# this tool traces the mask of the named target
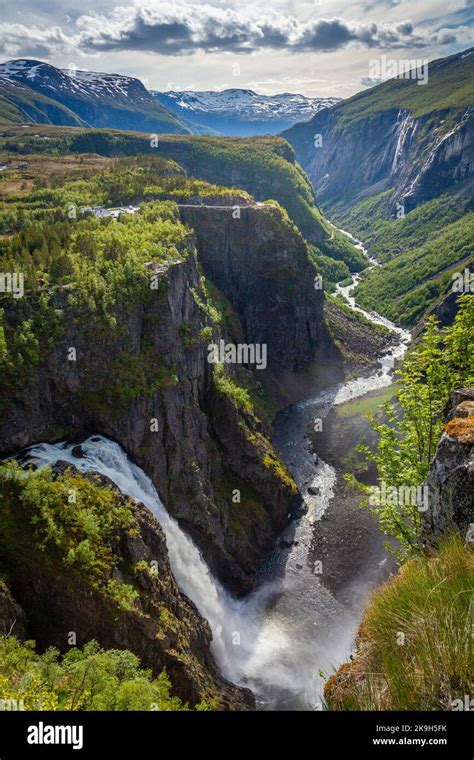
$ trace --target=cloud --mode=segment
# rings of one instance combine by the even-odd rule
[[[132,49],[171,55],[194,52],[198,50],[209,52],[228,51],[238,53],[251,52],[260,47],[280,48],[287,46],[290,38],[297,30],[297,23],[293,18],[272,14],[249,14],[207,5],[163,2],[159,4],[145,1],[130,7],[117,7],[109,14],[85,14],[77,19],[77,26],[81,35],[81,45],[86,48],[101,50]]]
[[[0,24],[4,51],[21,48],[21,55],[54,55],[69,48],[85,53],[124,51],[137,51],[172,56],[203,51],[207,53],[226,52],[245,54],[267,49],[296,52],[335,51],[352,44],[381,49],[418,48],[434,44],[444,45],[463,40],[464,27],[433,32],[425,29],[416,31],[412,22],[407,20],[392,24],[364,23],[344,20],[340,18],[317,19],[304,23],[289,15],[246,9],[236,10],[204,4],[150,0],[136,0],[134,5],[117,7],[106,13],[89,12],[78,17],[68,37],[58,26],[47,30],[15,24]]]
[[[432,44],[451,44],[454,39],[443,38],[428,30],[416,32],[413,24],[409,19],[394,24],[362,23],[335,18],[315,20],[303,23],[292,16],[270,12],[254,12],[246,8],[237,11],[204,4],[157,2],[153,0],[137,0],[134,6],[116,8],[109,14],[83,14],[77,21],[82,47],[101,51],[127,49],[173,55],[190,53],[200,50],[208,53],[224,51],[240,54],[253,52],[260,49],[270,49],[306,52],[320,51],[329,52],[343,48],[352,43],[358,43],[369,48],[385,49],[423,47]],[[456,30],[452,30],[452,37],[457,41]]]
[[[47,57],[52,53],[57,54],[69,50],[75,46],[75,40],[64,34],[61,28],[57,26],[46,29],[42,29],[36,26],[26,26],[22,24],[1,23],[0,28],[0,49],[4,56],[13,57],[20,55],[24,57],[42,58]]]

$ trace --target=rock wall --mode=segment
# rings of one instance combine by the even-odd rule
[[[474,109],[470,107],[461,112],[438,111],[417,117],[405,109],[390,109],[372,113],[342,127],[337,124],[343,109],[323,109],[308,124],[295,126],[284,135],[295,148],[298,159],[314,184],[318,200],[327,206],[349,198],[351,204],[389,189],[395,189],[391,201],[394,210],[397,202],[403,204],[407,212],[422,202],[438,196],[454,186],[464,183],[471,188],[474,178]],[[315,135],[321,135],[321,147],[314,147]],[[449,120],[453,128],[447,129],[442,126]]]
[[[453,392],[448,406],[446,424],[426,481],[429,497],[429,509],[424,514],[424,538],[429,543],[438,535],[457,528],[465,535],[474,521],[474,388],[464,388]]]
[[[316,271],[308,257],[306,244],[301,235],[276,206],[260,204],[247,206],[210,208],[205,206],[184,206],[180,208],[181,219],[195,230],[198,257],[205,273],[218,287],[232,305],[240,319],[245,340],[250,343],[263,343],[267,345],[269,363],[294,371],[315,360],[332,356],[334,348],[323,319],[323,293],[315,288]]]
[[[200,330],[209,325],[218,335],[218,329],[202,311],[194,298],[200,287],[195,259],[192,255],[186,260],[160,269],[160,290],[148,302],[130,304],[118,314],[119,327],[113,330],[99,322],[84,324],[78,314],[68,313],[65,293],[57,293],[58,304],[64,311],[63,333],[21,390],[13,392],[0,420],[1,454],[6,455],[20,448],[42,440],[79,439],[91,433],[100,433],[120,443],[152,479],[166,507],[194,537],[211,567],[230,589],[240,591],[247,588],[256,562],[271,545],[301,501],[293,488],[262,463],[263,452],[251,441],[230,400],[222,397],[215,403],[217,394],[212,379],[212,366],[207,360],[207,340],[200,339]],[[231,503],[232,491],[243,483],[252,490],[259,507],[247,516],[245,526],[232,511],[240,507]],[[75,347],[78,361],[67,361],[68,347]],[[225,443],[219,439],[219,429],[225,429]],[[263,426],[250,421],[264,434]]]
[[[218,391],[208,359],[209,329],[213,340],[227,339],[226,327],[212,321],[193,249],[179,262],[149,266],[160,282],[157,290],[142,302],[117,305],[117,326],[112,328],[97,317],[91,320],[68,305],[68,289],[55,290],[55,306],[63,311],[62,334],[52,347],[43,347],[43,358],[20,386],[12,389],[0,419],[0,455],[7,455],[36,442],[82,438],[98,432],[120,443],[152,479],[166,507],[193,536],[211,568],[229,588],[238,593],[249,589],[254,569],[290,519],[302,509],[302,499],[270,443],[271,432],[256,416],[236,409],[233,400]],[[323,294],[314,288],[314,272],[302,237],[276,207],[253,206],[241,209],[241,219],[233,219],[230,211],[204,206],[182,210],[182,217],[195,227],[198,256],[205,273],[220,287],[236,310],[231,319],[245,342],[267,342],[269,362],[293,371],[327,353],[329,358],[333,345],[322,320]],[[14,303],[6,303],[6,320],[19,322]],[[241,504],[233,504],[232,495],[236,488],[243,493]],[[68,348],[75,347],[77,361],[68,361]]]

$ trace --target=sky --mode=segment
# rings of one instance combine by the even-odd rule
[[[373,61],[382,57],[399,61],[428,61],[454,53],[473,45],[474,0],[262,0],[119,0],[84,0],[80,4],[68,0],[0,0],[0,59],[33,58],[58,66],[137,76],[152,90],[220,90],[228,88],[248,88],[267,95],[285,92],[301,93],[310,97],[325,96],[347,97],[375,83]]]

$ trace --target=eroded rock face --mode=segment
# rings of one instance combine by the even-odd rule
[[[407,212],[422,202],[438,196],[450,188],[465,182],[472,188],[474,159],[474,111],[471,106],[455,113],[447,110],[416,116],[408,110],[391,108],[368,114],[341,127],[338,122],[343,115],[343,108],[322,109],[309,123],[295,126],[283,134],[294,147],[298,159],[317,189],[317,200],[329,205],[339,202],[340,198],[351,197],[356,201],[389,189],[395,190],[390,202],[395,210],[397,203],[401,203]],[[315,134],[321,136],[323,149],[314,147]],[[448,120],[452,128],[444,128]]]
[[[431,465],[426,484],[429,490],[429,508],[424,515],[424,538],[429,542],[438,534],[457,528],[465,535],[474,519],[474,388],[466,388],[455,391],[452,395],[447,411],[447,419],[437,451]]]
[[[323,356],[327,359],[335,351],[324,324],[322,291],[315,288],[316,271],[309,260],[305,242],[294,226],[284,221],[278,208],[270,205],[254,204],[237,209],[218,207],[188,206],[179,208],[181,219],[195,230],[198,257],[205,273],[217,286],[230,302],[240,318],[246,342],[267,344],[269,363],[295,371]]]
[[[181,261],[155,266],[160,286],[153,297],[119,307],[115,330],[98,319],[87,320],[68,306],[67,291],[56,291],[56,306],[63,310],[62,334],[19,391],[13,389],[0,419],[0,455],[7,455],[36,442],[83,438],[97,432],[117,441],[151,477],[167,509],[194,538],[214,573],[234,592],[249,590],[252,574],[260,558],[273,546],[277,536],[303,503],[294,486],[269,460],[261,439],[271,437],[265,425],[236,410],[231,399],[217,393],[212,378],[213,366],[207,361],[209,334],[201,335],[204,328],[212,331],[213,340],[226,337],[225,329],[214,323],[202,305],[203,296],[194,252]],[[212,208],[191,210],[200,238],[209,234],[207,246],[197,244],[204,268],[216,279],[235,307],[238,331],[245,342],[268,342],[268,357],[296,369],[333,346],[322,322],[322,292],[314,289],[314,274],[301,236],[291,227],[282,227],[271,210],[255,206],[238,222]],[[247,494],[247,503],[234,504],[231,496],[236,488]],[[68,361],[68,348],[74,346],[78,361]],[[13,305],[5,317],[14,322],[17,317]]]

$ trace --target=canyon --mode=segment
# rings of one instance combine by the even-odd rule
[[[438,339],[456,348],[448,406],[436,410],[436,424],[446,417],[439,446],[415,489],[429,496],[418,542],[428,558],[450,531],[470,533],[472,506],[472,388],[461,388],[461,379],[469,384],[469,347],[463,334],[443,334],[458,318],[467,295],[449,291],[451,275],[469,264],[470,192],[472,188],[472,108],[464,102],[464,82],[473,60],[459,55],[434,63],[424,86],[407,80],[388,83],[321,110],[280,136],[241,139],[165,134],[152,146],[145,134],[89,129],[84,110],[75,127],[4,125],[0,145],[10,163],[13,153],[27,159],[18,179],[9,168],[1,207],[1,245],[6,268],[26,272],[24,293],[3,292],[0,312],[0,626],[21,641],[34,639],[40,653],[53,646],[63,655],[73,632],[79,647],[96,640],[101,648],[133,652],[156,679],[166,671],[172,694],[194,709],[323,710],[328,702],[344,704],[346,674],[357,681],[363,658],[327,678],[355,652],[359,658],[363,627],[356,634],[367,601],[395,582],[397,563],[373,513],[359,509],[362,496],[348,486],[377,487],[376,464],[364,462],[357,445],[374,452],[385,420],[395,426],[404,406],[396,371],[403,357],[416,357],[419,345],[432,350],[442,374],[444,357],[423,342],[435,329],[432,313],[443,317]],[[76,111],[91,108],[98,127],[111,115],[101,111],[117,81],[80,76],[74,89]],[[145,129],[150,99],[133,77],[121,81],[135,101]],[[43,70],[34,88],[37,97],[47,85],[70,88],[70,75],[59,70]],[[24,87],[26,61],[3,69],[4,88]]]

